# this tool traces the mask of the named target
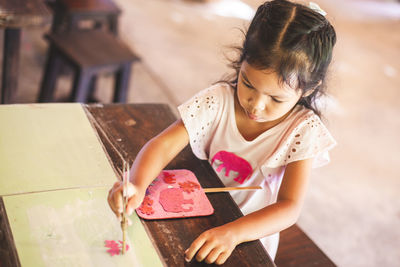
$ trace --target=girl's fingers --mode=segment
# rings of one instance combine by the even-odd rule
[[[231,252],[224,252],[220,254],[219,255],[216,261],[214,262],[218,265],[220,265],[224,264],[228,257],[230,256]]]
[[[140,201],[138,201],[136,196],[133,197],[128,200],[126,211],[128,216],[130,216],[137,207],[138,209],[138,207],[140,203],[137,203]]]
[[[117,189],[115,188],[119,187],[120,182],[118,181],[114,183],[111,189]]]
[[[121,223],[122,219],[122,216],[119,212],[117,215],[116,213],[116,216],[119,222],[120,221]]]
[[[118,211],[113,200],[113,197],[115,193],[114,193],[116,188],[118,187],[118,183],[117,181],[109,191],[107,199],[108,202],[110,207],[115,214],[117,215],[118,213]]]
[[[204,260],[210,253],[214,248],[214,247],[210,242],[206,242],[199,250],[197,253],[196,258],[197,261],[200,262]]]
[[[185,252],[185,260],[188,262],[190,262],[193,258],[197,251],[202,247],[206,240],[207,239],[203,238],[201,236],[197,238]]]
[[[127,197],[130,198],[134,195],[138,193],[137,192],[136,188],[133,184],[129,182],[127,186],[127,191],[126,189]]]
[[[128,200],[126,211],[128,216],[130,216],[133,212],[133,210],[137,208],[141,203],[142,199],[139,199],[138,193],[135,186],[134,186],[130,183],[129,183],[127,188],[127,192]]]
[[[121,221],[122,220],[123,206],[123,182],[116,182],[110,190],[107,198],[109,205],[114,213],[115,213],[117,218]],[[140,204],[141,200],[139,200],[138,193],[136,188],[133,184],[129,182],[126,188],[126,193],[128,198],[127,209],[127,215],[130,216],[135,208]],[[132,224],[128,220],[128,225]]]
[[[122,207],[122,184],[120,183],[117,187],[113,188],[113,190],[111,194],[111,201],[113,206],[116,213],[121,213],[123,212]]]
[[[207,264],[211,264],[215,262],[216,262],[216,261],[218,257],[221,253],[222,252],[221,249],[217,248],[214,248],[208,255],[205,260],[205,261]]]

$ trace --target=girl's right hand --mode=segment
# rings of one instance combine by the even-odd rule
[[[122,197],[123,193],[123,182],[119,181],[114,183],[113,187],[109,190],[108,199],[108,203],[112,210],[120,221],[122,220],[123,206],[123,201]],[[129,182],[127,186],[127,191],[128,202],[126,208],[127,215],[130,216],[135,209],[139,207],[142,202],[144,198],[145,193],[136,186]]]

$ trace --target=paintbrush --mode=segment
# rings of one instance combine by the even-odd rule
[[[128,164],[125,160],[123,163],[123,175],[122,173],[123,181],[123,197],[122,195],[123,203],[123,210],[121,223],[121,227],[123,236],[122,241],[122,254],[125,254],[126,250],[126,233],[128,224],[128,220],[126,217],[126,208],[128,200],[127,199],[127,182],[129,178],[129,166]]]
[[[230,187],[212,188],[203,188],[203,191],[206,193],[210,193],[227,192],[232,191],[249,190],[259,190],[263,188],[260,186],[251,186],[249,187]]]

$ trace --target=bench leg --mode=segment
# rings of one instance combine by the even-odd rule
[[[89,72],[78,69],[76,72],[72,91],[70,99],[71,102],[76,102],[85,103],[87,102],[90,88],[90,84],[92,76]]]
[[[69,17],[67,19],[67,30],[68,32],[74,30],[79,29],[79,23],[80,21],[79,14],[69,14]]]
[[[13,103],[13,99],[16,94],[18,79],[19,59],[20,55],[21,29],[7,28],[4,31],[4,38],[3,61],[1,93],[1,104],[8,104]]]
[[[112,33],[116,36],[118,36],[118,16],[116,15],[110,15],[108,18],[109,25],[109,29],[111,33]]]
[[[88,102],[98,102],[98,101],[95,96],[97,81],[97,75],[93,75],[90,82],[89,87],[89,91]]]
[[[51,30],[52,33],[56,33],[62,31],[62,29],[65,19],[65,13],[59,1],[52,3],[51,4],[51,8],[53,12],[53,19],[52,23]]]
[[[49,49],[48,55],[45,67],[45,70],[42,78],[39,97],[37,102],[49,102],[53,101],[53,96],[56,85],[57,79],[58,74],[61,63],[61,59],[57,56],[57,52],[55,51],[54,47],[51,46]]]
[[[123,65],[119,71],[117,71],[115,78],[115,89],[113,102],[122,103],[126,103],[128,92],[129,79],[131,74],[131,63],[127,63]]]

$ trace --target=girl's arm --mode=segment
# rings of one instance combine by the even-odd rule
[[[149,185],[157,176],[161,171],[189,142],[189,137],[182,120],[178,120],[171,125],[157,136],[153,138],[145,144],[136,157],[131,169],[130,183],[127,190],[129,199],[127,207],[127,212],[129,216],[142,202],[145,194],[145,191]],[[109,193],[108,200],[110,206],[119,219],[122,212],[122,184],[120,181],[115,183]]]
[[[235,247],[240,243],[254,240],[276,233],[289,227],[297,221],[302,207],[307,187],[309,175],[313,159],[307,159],[290,163],[287,165],[278,196],[277,202],[262,209],[247,215],[227,224],[209,230],[203,233],[194,241],[186,252],[185,260],[190,261],[197,252],[196,260],[200,261],[205,260],[206,263],[210,263],[223,264],[230,255]]]

